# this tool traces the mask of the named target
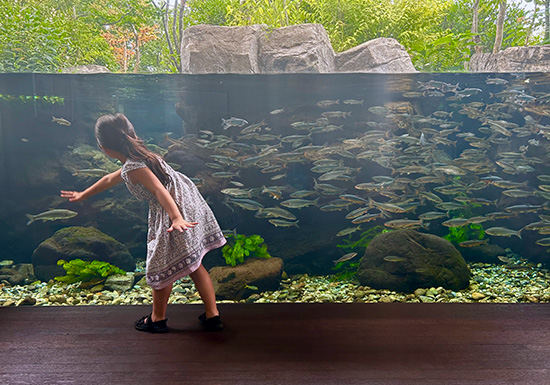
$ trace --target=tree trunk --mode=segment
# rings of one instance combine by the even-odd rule
[[[132,72],[136,73],[139,71],[140,61],[140,48],[139,31],[137,31],[134,25],[132,25],[135,41],[135,53],[136,57],[135,60],[134,71]]]
[[[534,8],[532,17],[530,23],[529,29],[528,29],[524,44],[526,47],[529,43],[529,39],[533,31],[533,30],[538,13],[538,4],[536,0],[534,3]]]
[[[481,40],[481,39],[478,33],[479,29],[479,17],[478,13],[479,3],[480,0],[475,0],[473,7],[472,14],[473,14],[472,18],[472,22],[471,33],[473,34],[477,34],[472,38],[474,45],[474,49],[475,53],[482,53]]]
[[[179,29],[179,35],[176,31],[176,25],[178,4],[178,0],[174,1],[172,36],[171,35],[168,27],[170,16],[169,12],[170,8],[170,0],[168,0],[161,6],[165,7],[162,17],[162,21],[165,37],[167,41],[170,54],[170,59],[180,74],[182,72],[181,59],[181,48],[183,28],[183,15],[186,3],[186,0],[181,0],[179,21],[180,22]],[[155,0],[151,0],[151,2],[159,11],[163,8],[157,4]]]
[[[550,40],[550,0],[545,0],[545,31],[544,44],[548,44]]]
[[[493,49],[493,53],[498,53],[501,49],[503,37],[503,31],[506,9],[506,2],[505,0],[500,2],[499,6],[499,10],[496,29],[496,34],[495,41]]]
[[[123,60],[124,58],[123,65],[123,72],[125,73],[127,72],[128,64],[128,59],[127,46],[127,42],[125,39],[123,47]]]
[[[289,26],[289,21],[287,7],[286,0],[283,0],[283,9],[285,17],[286,24],[284,25]]]

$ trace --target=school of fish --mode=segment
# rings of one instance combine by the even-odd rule
[[[550,93],[537,92],[537,84],[549,84],[546,75],[513,74],[507,79],[488,74],[484,82],[495,92],[434,80],[418,83],[416,89],[403,92],[398,100],[378,105],[368,105],[365,99],[326,99],[315,102],[316,116],[293,115],[293,106],[283,106],[266,113],[266,119],[250,123],[247,116],[222,119],[220,130],[201,130],[191,143],[211,151],[211,161],[205,165],[212,170],[212,177],[226,180],[220,192],[226,196],[225,204],[232,209],[252,211],[257,219],[266,220],[276,227],[298,227],[301,210],[309,206],[321,211],[340,211],[350,222],[350,227],[334,230],[337,237],[347,236],[366,228],[368,222],[379,222],[392,229],[423,228],[428,231],[430,222],[436,221],[445,227],[459,227],[482,223],[486,234],[492,237],[521,237],[523,230],[541,233],[537,245],[550,246],[550,215],[545,215],[550,198],[550,172],[545,169],[550,160]],[[268,176],[270,183],[264,177],[260,184],[239,178],[241,171],[252,168]],[[295,184],[291,175],[305,170],[310,182]],[[417,112],[424,100],[438,107],[427,114]],[[478,245],[487,240],[468,240],[460,245],[466,247]],[[280,125],[270,123],[279,118]]]

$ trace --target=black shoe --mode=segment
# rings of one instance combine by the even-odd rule
[[[206,312],[198,316],[199,321],[206,331],[220,331],[222,330],[224,326],[221,320],[219,315],[213,317],[207,318],[206,317]]]
[[[152,320],[152,313],[147,315],[136,321],[134,325],[137,330],[142,331],[154,333],[167,333],[169,329],[168,330],[167,323],[167,319],[162,320],[154,322]],[[147,321],[144,320],[147,319]]]

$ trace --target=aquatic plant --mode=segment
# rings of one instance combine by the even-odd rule
[[[225,260],[228,265],[234,266],[238,263],[243,263],[245,257],[270,258],[271,256],[267,251],[267,245],[265,245],[264,240],[261,236],[256,234],[248,236],[241,234],[230,234],[226,236],[228,240],[233,239],[222,248],[222,253]]]
[[[347,253],[357,252],[361,255],[363,254],[366,248],[375,236],[391,231],[383,226],[374,226],[361,233],[359,239],[352,241],[352,235],[348,236],[347,238],[343,239],[342,244],[337,244],[337,247],[342,249]],[[359,262],[347,261],[341,261],[331,269],[336,272],[331,276],[330,280],[335,281],[350,280],[356,275]]]
[[[70,261],[60,260],[57,261],[57,265],[62,265],[66,272],[65,276],[54,277],[57,281],[69,284],[79,282],[83,282],[96,281],[100,282],[106,280],[108,276],[116,274],[126,274],[125,271],[107,262],[95,260],[91,261],[84,261],[80,259],[75,259]]]
[[[470,224],[465,226],[455,227],[449,227],[449,233],[443,237],[448,240],[455,245],[457,245],[462,242],[469,240],[479,239],[483,239],[485,235],[485,232],[481,224]]]
[[[337,247],[341,248],[346,252],[354,252],[363,253],[365,249],[375,236],[379,234],[388,232],[392,231],[384,227],[379,225],[380,226],[374,226],[363,232],[361,234],[360,238],[355,241],[351,241],[352,235],[348,236],[347,238],[343,239],[342,244],[337,244]]]
[[[333,282],[336,281],[347,281],[352,279],[356,276],[358,267],[360,262],[344,261],[339,263],[331,269],[337,272],[330,276],[329,281]]]
[[[53,104],[57,104],[64,105],[64,99],[63,97],[44,95],[18,95],[0,94],[0,100],[10,102],[20,102],[24,103],[29,102],[43,102]]]

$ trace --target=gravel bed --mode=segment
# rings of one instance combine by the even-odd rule
[[[475,302],[495,303],[546,302],[550,301],[550,272],[539,264],[535,266],[517,258],[514,265],[475,263],[468,264],[472,274],[469,287],[460,291],[447,290],[442,287],[418,288],[412,293],[405,293],[386,290],[378,290],[365,286],[361,286],[356,280],[335,281],[333,276],[322,276],[294,275],[282,281],[278,290],[253,294],[249,297],[240,301],[222,300],[217,303],[265,303],[292,302],[296,303],[329,302],[343,303],[348,302],[382,303],[399,302],[417,303],[440,302],[462,303]],[[93,305],[152,305],[152,290],[141,280],[132,290],[121,292],[104,290],[97,292],[78,288],[78,284],[68,284],[37,282],[29,285],[5,286],[0,285],[0,306],[70,306]],[[203,303],[190,277],[186,277],[175,283],[169,300],[169,304],[186,304]],[[144,271],[144,263],[139,263],[136,271]]]

